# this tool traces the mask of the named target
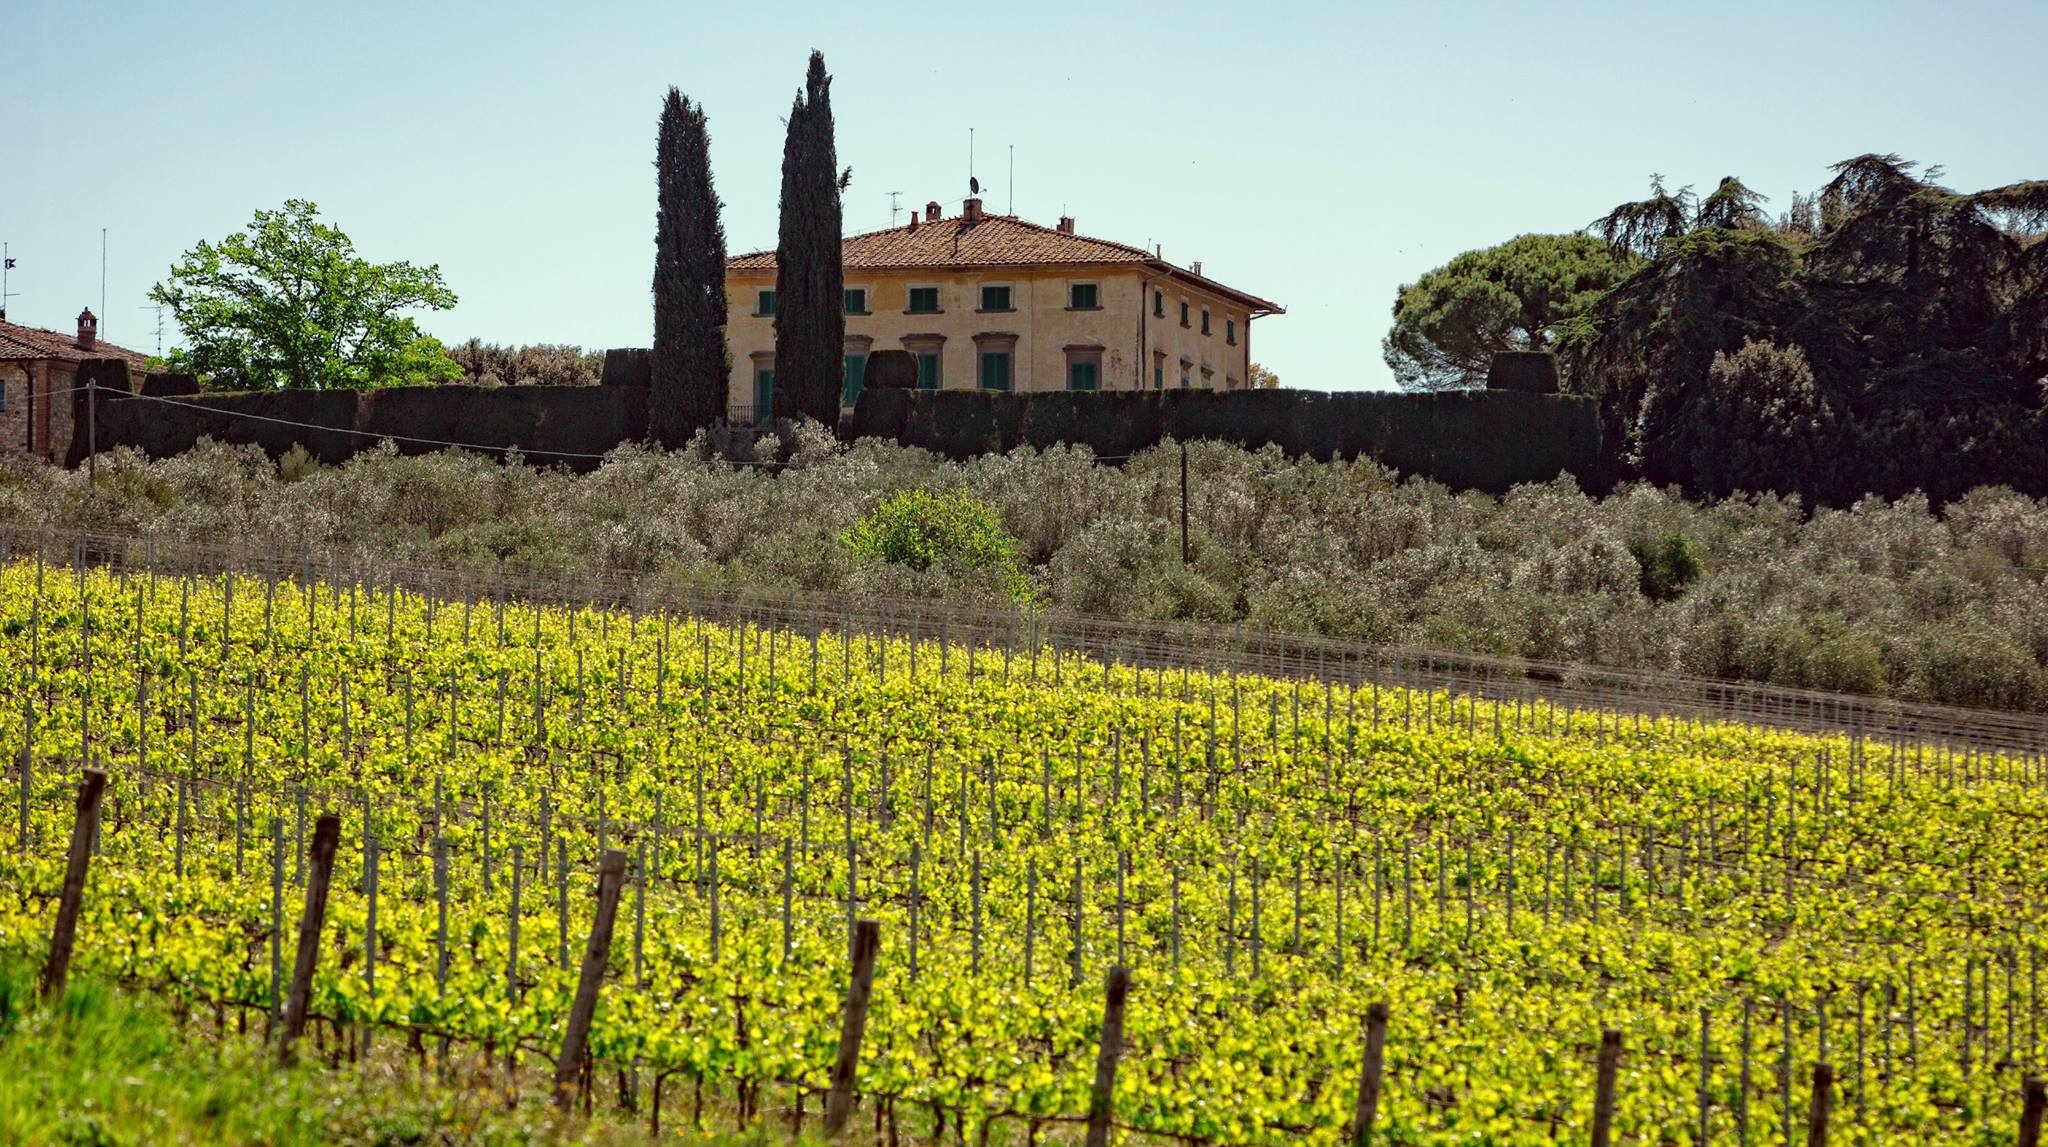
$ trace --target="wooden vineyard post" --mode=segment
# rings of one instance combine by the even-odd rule
[[[1124,1017],[1129,985],[1129,970],[1120,965],[1111,968],[1106,978],[1104,1016],[1094,1082],[1091,1092],[1086,1147],[1108,1147],[1116,1073],[1123,1046]]]
[[[879,924],[871,918],[857,921],[853,940],[852,969],[842,1019],[842,1029],[832,1072],[825,1119],[825,1135],[836,1137],[845,1127],[852,1113],[857,1062],[871,996],[874,966],[879,946]]]
[[[1604,1029],[1602,1035],[1597,1064],[1597,1085],[1591,1137],[1592,1147],[1609,1147],[1616,1097],[1616,1081],[1621,1048],[1621,1033],[1614,1029]]]
[[[2023,1102],[2017,1141],[2018,1147],[2039,1147],[2044,1106],[2048,1106],[2048,1091],[2039,1077],[2030,1075],[2023,1080],[2022,1092]]]
[[[65,985],[74,944],[76,924],[98,822],[99,805],[106,780],[105,771],[88,768],[82,774],[76,804],[76,813],[64,881],[49,954],[42,976],[42,993],[47,998],[60,995]]]
[[[292,1063],[295,1045],[305,1026],[312,982],[340,830],[340,817],[329,813],[318,816],[311,851],[311,869],[306,879],[304,904],[292,979],[285,1003],[283,1028],[279,1049],[280,1064]]]
[[[561,1111],[569,1109],[586,1050],[588,1034],[605,968],[609,958],[614,922],[626,866],[626,858],[623,850],[611,849],[603,854],[600,864],[597,909],[587,944],[577,988],[554,1074],[554,1104]]]
[[[1382,1088],[1384,1044],[1389,1012],[1389,1005],[1383,1001],[1369,1005],[1366,1023],[1366,1039],[1359,1086],[1349,1141],[1352,1147],[1365,1147],[1369,1144]]]
[[[1816,1063],[1813,1074],[1810,1104],[1807,1123],[1807,1147],[1825,1147],[1828,1139],[1828,1124],[1833,1102],[1833,1066],[1826,1062]]]

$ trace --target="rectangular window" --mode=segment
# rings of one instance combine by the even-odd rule
[[[1163,389],[1163,365],[1159,363],[1155,362],[1154,373],[1154,389],[1157,390]]]
[[[1070,285],[1070,309],[1087,310],[1099,309],[1097,285],[1092,283],[1078,283]]]
[[[1206,335],[1211,334],[1211,317],[1208,309],[1204,308],[1201,313],[1201,334]]]
[[[1099,382],[1099,363],[1092,361],[1075,361],[1068,364],[1068,388],[1072,391],[1097,391]]]
[[[849,354],[844,356],[844,363],[842,397],[842,405],[849,406],[856,404],[864,383],[865,354]]]
[[[980,354],[980,368],[979,383],[982,390],[1007,391],[1011,389],[1011,354],[1007,351],[985,351]]]
[[[844,290],[844,313],[857,315],[868,313],[867,300],[867,291],[863,288],[849,288]]]
[[[1164,317],[1163,298],[1163,292],[1156,289],[1153,293],[1153,313],[1155,317]]]
[[[772,367],[761,367],[756,369],[754,389],[755,422],[767,421],[772,415],[775,372]]]
[[[916,354],[918,369],[917,385],[919,389],[936,390],[941,388],[940,356],[938,351],[921,351]]]
[[[760,316],[774,316],[777,312],[777,292],[773,290],[760,290],[757,294],[757,309],[756,314]]]
[[[1008,311],[1012,309],[1011,300],[1011,288],[1007,286],[984,286],[981,290],[981,311]]]
[[[939,313],[938,287],[914,287],[909,289],[907,309],[909,313],[920,314]]]
[[[1229,346],[1237,343],[1235,318],[1226,318],[1226,342]]]
[[[1180,301],[1180,325],[1185,328],[1191,326],[1190,317],[1190,305],[1188,301],[1184,299]]]
[[[6,402],[7,391],[6,386],[6,380],[0,380],[0,413],[4,413],[7,409]]]
[[[1190,377],[1188,369],[1184,367],[1181,370],[1179,383],[1180,389],[1186,390],[1190,388]]]

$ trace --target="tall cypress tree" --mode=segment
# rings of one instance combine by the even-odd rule
[[[842,382],[844,334],[840,193],[845,180],[838,174],[829,96],[830,79],[820,52],[812,52],[804,90],[797,95],[790,115],[783,161],[778,245],[774,414],[779,418],[810,417],[829,426],[837,425]]]
[[[684,445],[695,432],[723,416],[727,404],[729,364],[724,331],[727,315],[724,279],[726,249],[719,204],[710,179],[707,121],[701,105],[693,105],[671,86],[660,119],[656,165],[658,193],[651,390],[648,397],[650,437],[668,448]]]

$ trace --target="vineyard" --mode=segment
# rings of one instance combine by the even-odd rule
[[[605,852],[630,860],[580,1092],[586,1102],[631,1104],[656,1129],[719,1118],[801,1129],[829,1090],[857,920],[877,921],[880,943],[856,1082],[863,1123],[884,1141],[1070,1141],[1088,1121],[1111,968],[1130,976],[1110,1123],[1133,1142],[1347,1141],[1371,1004],[1388,1013],[1375,1143],[1583,1143],[1593,1124],[1603,1029],[1619,1033],[1615,1141],[1777,1143],[1805,1135],[1817,1064],[1831,1071],[1835,1143],[2007,1143],[2020,1119],[2022,1079],[2040,1072],[2040,947],[2048,889],[2048,763],[2037,753],[1812,733],[1378,684],[1362,675],[1281,679],[1083,658],[1019,632],[1001,641],[758,625],[629,607],[548,607],[495,595],[427,596],[386,584],[61,566],[34,557],[0,565],[0,737],[19,807],[0,830],[0,949],[37,957],[48,945],[82,765],[108,774],[74,963],[258,1038],[278,1021],[316,819],[339,813],[341,845],[310,999],[307,1054],[335,1061],[393,1051],[530,1088],[561,1043]]]

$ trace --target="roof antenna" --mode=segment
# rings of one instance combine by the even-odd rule
[[[1008,214],[1014,217],[1015,213],[1014,206],[1014,144],[1010,144],[1009,149],[1009,197]]]
[[[974,128],[970,126],[970,194],[979,194],[978,180],[974,177]]]
[[[901,209],[899,203],[902,191],[898,190],[887,191],[890,201],[890,228],[894,228]]]

